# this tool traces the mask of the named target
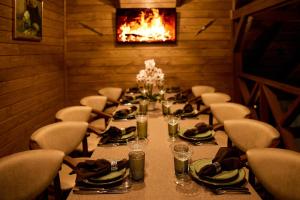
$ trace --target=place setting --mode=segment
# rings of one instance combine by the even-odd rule
[[[184,128],[180,129],[178,133],[179,138],[188,142],[191,144],[196,145],[211,144],[216,145],[218,144],[214,138],[215,132],[211,126],[203,122],[199,122],[192,127]]]
[[[92,160],[86,160],[77,164],[73,172],[76,173],[76,184],[73,189],[73,193],[81,195],[98,194],[121,194],[126,193],[131,191],[132,187],[144,183],[145,165],[145,152],[140,149],[132,148],[128,154],[128,158],[124,158],[119,160],[100,159]]]
[[[128,192],[131,187],[131,183],[129,179],[130,170],[129,167],[129,163],[128,159],[124,158],[125,159],[117,160],[98,159],[94,160],[86,160],[77,164],[76,168],[74,169],[74,173],[76,173],[76,185],[73,189],[73,194],[79,194],[83,195],[88,194],[119,194]]]
[[[115,113],[114,111],[113,117],[113,121],[126,120],[128,120],[135,119],[135,115],[138,108],[137,107],[137,106],[132,105],[134,106],[129,106],[128,108],[124,108],[116,111]]]
[[[146,99],[145,96],[140,93],[125,93],[120,100],[120,103],[123,105],[127,105],[138,104],[140,100]]]
[[[174,160],[175,182],[179,190],[184,191],[188,191],[192,193],[196,191],[197,189],[193,183],[194,182],[201,187],[205,187],[214,194],[218,195],[227,194],[251,194],[248,188],[245,186],[247,182],[246,177],[245,162],[242,158],[243,153],[239,150],[233,147],[220,147],[214,158],[204,158],[195,160],[191,160],[193,152],[192,148],[189,144],[177,141],[171,145],[171,149],[173,154]]]
[[[173,103],[186,103],[188,100],[188,95],[181,92],[179,92],[174,95],[174,96],[167,98],[167,100],[171,100],[175,102]]]
[[[131,126],[124,128],[119,128],[115,126],[110,126],[105,132],[101,134],[101,138],[98,144],[98,146],[114,146],[125,145],[130,141],[135,140],[136,136],[136,126]]]
[[[173,114],[181,118],[182,119],[198,119],[198,117],[201,113],[196,109],[194,109],[193,105],[188,103],[187,105],[186,103],[182,109],[177,109],[177,110],[173,112]]]
[[[205,158],[196,160],[191,162],[189,168],[189,173],[191,178],[196,182],[212,191],[214,194],[218,195],[230,193],[245,194],[251,194],[248,188],[245,186],[247,182],[246,178],[245,163],[246,161],[242,159],[243,152],[234,147],[220,147],[220,148],[213,159],[209,158]]]

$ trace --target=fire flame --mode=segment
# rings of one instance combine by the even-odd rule
[[[175,41],[175,19],[171,19],[165,16],[164,17],[164,13],[160,14],[158,9],[151,9],[151,12],[147,12],[141,11],[138,16],[129,20],[126,17],[124,21],[118,28],[117,33],[118,33],[117,37],[118,41],[125,42],[146,42]]]

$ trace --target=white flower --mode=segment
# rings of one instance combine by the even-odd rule
[[[149,59],[144,62],[145,64],[145,69],[139,71],[139,74],[137,74],[136,78],[138,82],[145,84],[151,84],[155,85],[159,83],[161,84],[164,80],[164,75],[161,69],[156,67],[155,68],[155,63],[154,59]]]
[[[150,60],[147,60],[144,62],[147,69],[149,66],[150,68],[154,68],[155,67],[155,63],[154,59],[148,59]]]

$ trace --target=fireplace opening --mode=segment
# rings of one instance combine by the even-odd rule
[[[116,16],[116,41],[119,43],[175,43],[176,41],[176,22],[177,16],[175,8],[127,8],[123,9],[117,9]]]

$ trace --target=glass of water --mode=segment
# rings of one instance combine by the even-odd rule
[[[168,118],[168,131],[169,137],[171,141],[175,141],[178,134],[179,128],[179,124],[180,118],[178,118],[178,117],[174,115],[170,115]]]
[[[165,116],[169,116],[167,115],[171,114],[171,107],[173,103],[172,101],[167,100],[163,100],[162,103],[162,114]]]
[[[147,122],[148,120],[147,115],[146,115],[142,113],[137,113],[135,117],[136,117],[137,129],[137,138],[140,139],[146,139],[148,134],[147,135],[148,130],[147,132],[148,126],[148,122]]]
[[[174,167],[176,179],[175,181],[177,185],[183,186],[189,183],[190,183],[189,170],[190,159],[192,155],[192,151],[191,146],[186,143],[174,143],[176,144],[172,145],[172,149],[174,157]]]

